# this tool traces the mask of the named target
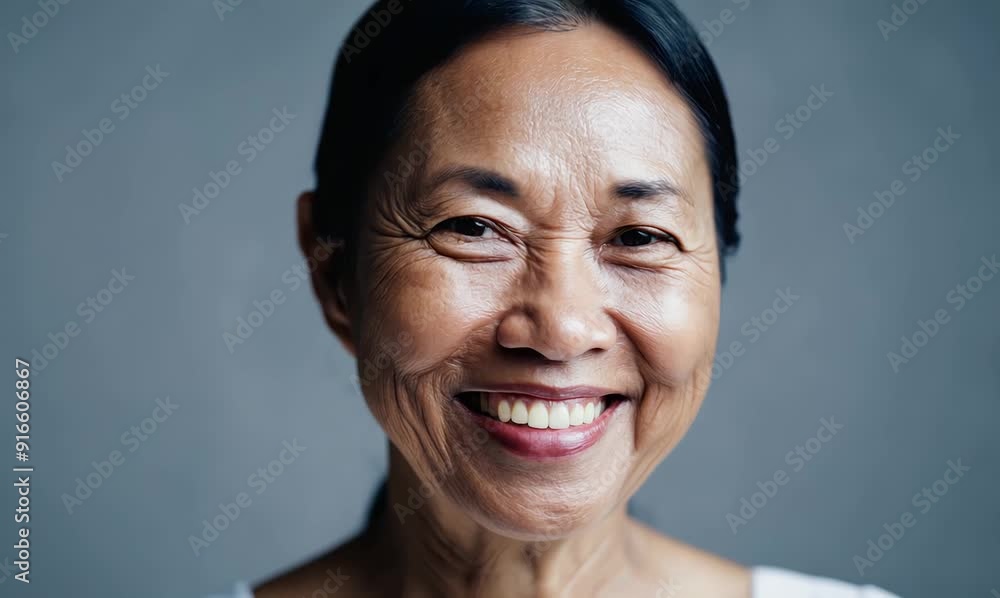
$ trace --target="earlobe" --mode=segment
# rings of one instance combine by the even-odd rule
[[[350,320],[347,316],[348,312],[345,304],[341,304],[338,300],[338,306],[335,307],[324,304],[322,306],[325,319],[328,325],[338,338],[346,351],[356,358],[357,355],[356,350],[352,335],[352,329]]]
[[[296,206],[297,211],[296,215],[298,239],[300,250],[306,256],[310,255],[317,242],[313,220],[313,204],[315,200],[315,194],[311,191],[304,191],[298,198]]]
[[[306,191],[299,196],[297,204],[298,238],[300,249],[308,262],[317,264],[315,268],[310,268],[311,286],[320,304],[324,319],[349,353],[356,356],[356,351],[353,339],[349,304],[345,290],[348,282],[345,277],[347,273],[339,266],[344,248],[342,244],[333,244],[317,235],[313,219],[313,203],[316,197],[312,191]]]

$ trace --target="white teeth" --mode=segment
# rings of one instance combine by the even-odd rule
[[[538,429],[554,429],[558,430],[592,423],[606,408],[605,400],[600,398],[585,400],[559,401],[549,401],[537,399],[522,399],[509,395],[492,396],[485,392],[480,398],[480,411],[504,423],[511,423],[523,425]]]
[[[550,407],[548,414],[548,427],[552,429],[567,429],[570,425],[570,416],[568,408],[564,404],[558,403]]]
[[[500,421],[505,423],[511,421],[511,408],[509,402],[505,399],[499,401],[497,409],[497,416]],[[483,400],[486,401],[485,397]]]
[[[527,424],[529,419],[528,410],[523,400],[515,400],[511,413],[511,422],[519,424]]]
[[[532,404],[528,414],[528,425],[533,428],[542,429],[548,428],[549,422],[549,412],[545,405],[537,401]]]

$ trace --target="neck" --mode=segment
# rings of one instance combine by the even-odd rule
[[[629,577],[637,536],[623,504],[602,519],[565,537],[527,541],[502,536],[476,523],[444,496],[442,490],[425,488],[401,455],[391,446],[387,499],[380,518],[371,531],[378,545],[388,548],[379,568],[396,572],[393,595],[414,596],[550,597],[569,595],[579,596],[600,595],[603,588]]]

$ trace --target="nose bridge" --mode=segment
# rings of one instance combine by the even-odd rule
[[[576,317],[582,316],[584,311],[603,303],[603,289],[597,277],[596,268],[588,262],[584,251],[574,246],[553,251],[547,259],[536,261],[533,266],[534,274],[530,279],[534,282],[531,295],[535,295],[539,304],[555,307],[563,306],[568,314],[576,312]]]
[[[550,251],[543,259],[532,260],[522,283],[523,308],[506,329],[500,339],[501,344],[510,348],[531,348],[552,361],[566,361],[595,349],[608,350],[615,342],[616,328],[606,310],[607,294],[596,267],[588,258],[586,249],[582,249],[577,242]]]

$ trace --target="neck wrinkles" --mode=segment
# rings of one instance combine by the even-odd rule
[[[409,596],[547,597],[600,595],[603,587],[630,574],[631,527],[624,505],[619,505],[603,519],[569,537],[549,540],[525,541],[504,537],[479,525],[454,505],[437,488],[427,499],[419,494],[421,483],[404,458],[390,445],[390,466],[387,497],[378,526],[378,543],[389,551],[390,563],[381,563],[385,568],[398,572],[393,595]]]

